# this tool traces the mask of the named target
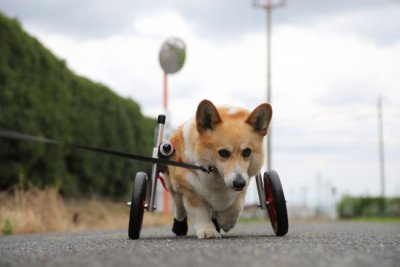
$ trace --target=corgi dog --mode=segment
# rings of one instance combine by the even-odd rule
[[[228,108],[224,107],[218,108],[209,100],[203,100],[198,105],[195,117],[178,128],[172,135],[170,140],[175,148],[175,153],[171,159],[193,164],[211,167],[212,171],[209,173],[170,166],[164,175],[166,183],[175,205],[173,232],[177,235],[186,235],[188,230],[187,223],[187,215],[191,220],[198,238],[221,238],[220,229],[227,232],[234,227],[244,206],[246,191],[251,177],[259,173],[264,161],[263,140],[267,134],[272,115],[272,108],[268,103],[264,103],[255,108],[252,112],[239,108]]]

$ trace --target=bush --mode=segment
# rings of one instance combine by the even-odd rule
[[[14,232],[14,228],[10,220],[7,218],[4,222],[2,227],[1,232],[3,235],[12,235]]]
[[[370,217],[380,216],[391,217],[400,217],[400,198],[394,198],[372,197],[360,197],[344,196],[337,206],[338,214],[340,218]]]
[[[154,119],[144,117],[138,104],[130,99],[121,98],[104,85],[96,83],[75,74],[67,68],[65,62],[57,58],[34,38],[25,33],[18,22],[5,16],[0,13],[0,127],[29,134],[77,144],[96,146],[145,155],[152,155],[153,131],[156,124]],[[138,170],[150,171],[150,165],[135,161],[127,160],[80,150],[31,142],[0,139],[0,191],[19,184],[22,179],[24,185],[31,185],[40,187],[53,186],[59,187],[62,193],[71,195],[82,194],[90,195],[94,194],[119,197],[129,194],[131,180]]]

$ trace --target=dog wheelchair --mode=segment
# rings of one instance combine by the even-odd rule
[[[160,174],[168,163],[163,164],[163,159],[167,159],[173,155],[174,149],[172,145],[168,142],[163,142],[163,138],[166,119],[164,115],[158,115],[158,122],[155,137],[155,145],[152,154],[152,158],[158,158],[161,163],[152,163],[151,177],[143,172],[138,172],[135,177],[133,184],[133,188],[131,197],[131,201],[127,203],[130,207],[129,223],[128,230],[128,235],[130,239],[139,239],[143,220],[144,210],[150,212],[154,212],[157,208],[155,204],[157,187],[157,179],[160,178]],[[270,170],[261,175],[261,173],[255,176],[259,200],[259,207],[267,212],[274,232],[276,236],[284,236],[288,231],[288,218],[285,197],[278,173],[276,171]],[[198,166],[196,168],[207,171]],[[180,164],[181,167],[185,164]]]

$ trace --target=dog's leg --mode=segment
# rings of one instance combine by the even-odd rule
[[[175,192],[171,189],[171,194],[173,198],[175,205],[175,209],[174,213],[175,213],[173,226],[172,231],[178,236],[184,236],[186,235],[188,230],[187,219],[187,214],[183,204],[183,199],[182,194]]]
[[[179,193],[172,191],[171,190],[171,194],[173,198],[173,200],[175,204],[175,209],[174,213],[175,219],[177,219],[179,221],[183,221],[187,216],[187,215],[183,202],[183,195]]]
[[[233,205],[228,208],[228,209],[218,212],[216,215],[217,222],[220,227],[225,231],[223,232],[227,232],[233,228],[236,224],[244,204],[244,197],[239,196],[236,200]]]
[[[192,194],[189,193],[184,195],[184,204],[187,211],[193,223],[196,230],[197,237],[200,239],[209,238],[221,238],[221,235],[217,232],[215,227],[211,220],[211,209],[206,206],[203,202]]]

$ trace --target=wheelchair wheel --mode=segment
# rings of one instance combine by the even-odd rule
[[[271,170],[264,173],[264,188],[266,197],[268,214],[271,222],[272,227],[276,236],[284,236],[288,231],[288,217],[287,213],[286,202],[283,191],[279,176],[276,171]]]
[[[143,172],[138,172],[135,177],[134,184],[132,192],[130,212],[129,222],[128,235],[130,239],[137,239],[139,238],[143,220],[143,216],[145,207],[146,192],[147,184],[147,174]]]

